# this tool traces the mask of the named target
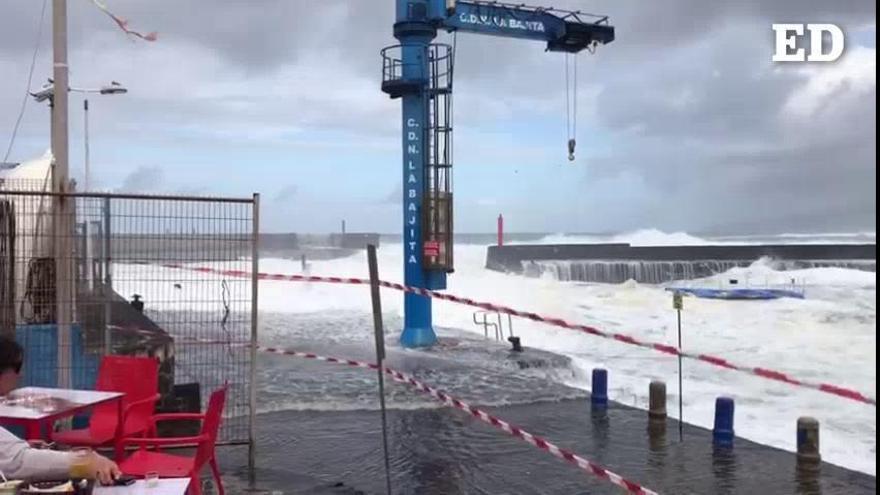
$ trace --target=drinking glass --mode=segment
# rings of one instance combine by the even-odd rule
[[[79,447],[71,450],[73,458],[70,465],[69,474],[72,479],[83,479],[90,478],[93,470],[94,454],[92,450],[86,447]]]
[[[158,486],[159,476],[158,472],[150,471],[151,472],[146,472],[144,477],[146,486],[149,488],[154,488]]]

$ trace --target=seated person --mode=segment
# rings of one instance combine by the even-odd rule
[[[64,479],[68,477],[74,453],[36,449],[0,426],[0,469],[8,479],[25,479],[34,481]],[[16,386],[24,361],[24,352],[20,345],[12,339],[0,336],[0,398],[12,391]],[[91,477],[105,484],[109,484],[121,474],[116,463],[95,453],[91,463]]]

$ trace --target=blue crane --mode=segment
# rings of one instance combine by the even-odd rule
[[[546,42],[548,51],[575,53],[614,41],[614,29],[605,17],[555,9],[477,0],[396,0],[396,20],[393,33],[400,43],[382,50],[383,67],[382,90],[391,97],[402,99],[404,281],[407,286],[436,290],[446,289],[447,274],[453,271],[452,121],[451,114],[454,51],[451,45],[432,43],[439,30],[468,32]],[[430,298],[410,292],[404,294],[404,326],[400,342],[407,347],[430,346],[436,342],[432,321],[432,307]],[[569,140],[569,154],[573,154],[574,140]]]

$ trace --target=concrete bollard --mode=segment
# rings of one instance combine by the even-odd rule
[[[659,381],[651,381],[649,387],[649,419],[653,421],[664,421],[667,417],[666,405],[667,401],[666,386],[665,382]]]
[[[591,403],[593,407],[606,407],[608,402],[607,389],[607,370],[599,368],[592,370],[592,380]]]
[[[713,444],[720,446],[732,446],[734,442],[734,399],[727,397],[718,397],[716,400],[713,433]]]
[[[141,296],[138,294],[133,294],[133,299],[130,303],[131,307],[132,307],[137,311],[141,313],[143,313],[144,309],[144,303],[141,299]]]
[[[513,352],[523,352],[523,348],[521,344],[521,340],[520,337],[513,336],[509,336],[507,340],[511,343]]]
[[[663,452],[666,446],[666,421],[661,421],[649,420],[647,428],[649,449],[653,452]]]
[[[805,468],[817,468],[821,463],[821,457],[819,451],[819,424],[817,420],[811,417],[800,417],[797,421],[797,461],[798,467]]]

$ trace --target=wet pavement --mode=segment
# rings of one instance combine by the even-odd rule
[[[587,394],[570,388],[562,400],[548,400],[549,392],[532,401],[523,402],[521,397],[508,397],[511,403],[485,406],[488,411],[660,493],[693,494],[843,494],[876,493],[876,478],[824,463],[817,474],[800,472],[793,454],[738,438],[731,449],[713,449],[710,431],[685,424],[683,441],[679,441],[677,421],[667,420],[665,429],[650,429],[646,411],[613,404],[604,412],[591,410]],[[308,388],[314,396],[320,383],[326,386],[321,402],[303,404],[304,410],[281,410],[258,415],[258,487],[286,494],[315,493],[386,493],[379,410],[363,407],[375,399],[375,376],[357,369],[271,356],[261,359],[261,373],[277,378],[261,396],[261,406],[277,401],[284,387],[293,395]],[[393,493],[412,494],[589,494],[620,493],[618,488],[461,412],[431,404],[407,386],[393,383],[387,384],[392,401],[401,407],[387,412]],[[246,449],[221,450],[221,467],[240,491],[246,486]],[[494,392],[479,393],[479,388],[457,394],[466,400],[494,397]],[[450,379],[435,370],[432,377],[451,386]],[[545,391],[559,392],[559,384],[547,382]],[[537,376],[524,375],[532,388]],[[354,409],[345,410],[349,398]]]

